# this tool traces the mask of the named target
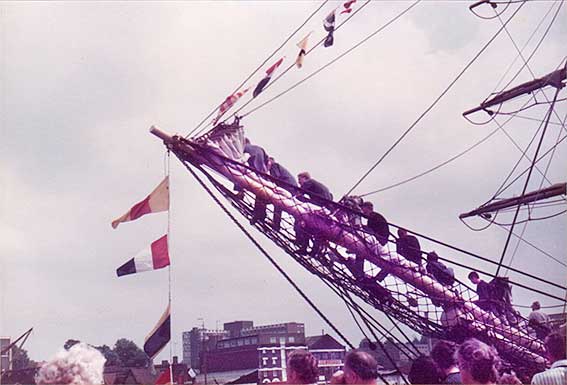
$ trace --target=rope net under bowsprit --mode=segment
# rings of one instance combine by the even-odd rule
[[[184,164],[198,168],[222,195],[261,232],[313,274],[340,290],[345,289],[354,294],[370,305],[388,314],[423,335],[460,342],[469,337],[478,338],[496,347],[502,358],[515,368],[536,372],[545,368],[543,343],[529,332],[527,321],[505,303],[487,305],[475,301],[476,293],[458,281],[442,284],[422,266],[396,252],[396,238],[389,234],[387,239],[374,233],[359,222],[362,214],[342,204],[310,195],[302,189],[283,182],[248,166],[244,160],[244,132],[237,122],[231,125],[222,124],[198,139],[190,140],[175,136],[163,140],[167,146]]]

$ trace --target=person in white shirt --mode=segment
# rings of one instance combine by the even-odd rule
[[[548,315],[540,311],[541,307],[539,301],[534,301],[531,306],[532,311],[528,317],[529,324],[534,330],[536,334],[537,338],[542,340],[548,335],[550,331],[549,324],[549,319]]]
[[[550,369],[533,376],[531,384],[534,385],[563,385],[567,384],[567,368],[566,345],[566,336],[559,333],[550,333],[545,339],[545,345],[546,353],[550,362],[552,362]]]

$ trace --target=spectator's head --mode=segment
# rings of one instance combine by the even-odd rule
[[[298,181],[300,186],[301,186],[307,181],[311,179],[311,177],[309,173],[307,172],[302,172],[298,174]]]
[[[457,361],[455,357],[455,353],[457,349],[457,347],[455,343],[447,341],[439,341],[433,348],[431,352],[431,356],[438,366],[442,371],[446,372],[457,365]]]
[[[373,207],[373,203],[369,201],[364,201],[361,206],[362,210],[365,215],[368,215],[373,212],[374,208]]]
[[[36,376],[36,384],[74,384],[78,385],[87,384],[103,384],[103,370],[106,359],[99,351],[83,343],[80,343],[73,346],[68,350],[63,349],[51,360],[47,362],[41,367]]]
[[[550,361],[554,362],[559,360],[566,359],[566,337],[559,333],[555,332],[548,335],[545,339],[545,346],[546,352]]]
[[[474,284],[478,284],[480,282],[480,278],[478,273],[475,271],[473,271],[469,273],[468,277],[470,281]]]
[[[440,384],[442,381],[442,376],[440,371],[435,362],[431,357],[425,356],[421,356],[413,361],[408,377],[410,383],[415,384]]]
[[[378,365],[375,359],[367,352],[356,350],[352,350],[345,356],[344,371],[344,376],[346,384],[375,384],[378,376],[377,367]]]
[[[431,262],[435,262],[439,260],[439,257],[435,251],[432,251],[427,254],[427,261]]]
[[[398,228],[397,233],[400,238],[408,235],[407,230],[406,230],[403,228]]]
[[[459,348],[457,352],[457,358],[463,384],[495,384],[499,379],[498,371],[500,364],[500,360],[498,354],[494,348],[476,339],[472,338],[465,341]]]
[[[540,310],[541,306],[539,302],[540,301],[534,301],[531,306],[531,308],[533,311]]]
[[[288,355],[287,366],[287,382],[291,384],[313,384],[317,382],[318,378],[318,364],[316,359],[312,354],[305,350],[295,350]]]
[[[249,139],[250,138],[245,137],[244,140],[244,144],[250,144],[251,143]]]

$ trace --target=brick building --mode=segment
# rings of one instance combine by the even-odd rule
[[[346,352],[345,346],[341,345],[336,339],[327,334],[322,334],[324,335],[306,337],[306,345],[308,349],[318,361],[319,373],[319,381],[328,382],[331,378],[333,373],[338,370],[342,370],[344,365],[344,360]]]

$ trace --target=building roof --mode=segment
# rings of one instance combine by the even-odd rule
[[[143,384],[145,385],[149,384],[153,385],[157,378],[157,374],[152,374],[150,368],[122,367],[109,367],[104,370],[103,376],[105,384],[108,385],[131,383],[131,381],[136,384]]]
[[[3,384],[35,384],[35,375],[39,369],[37,366],[32,368],[21,369],[15,370],[8,370],[2,373],[0,383]]]
[[[255,372],[256,376],[253,382],[250,383],[256,384],[258,379],[257,375],[258,371],[257,369],[242,369],[244,370],[239,370],[220,372],[211,372],[207,374],[207,384],[216,383],[221,384],[234,383],[244,377],[248,377],[250,375]],[[202,373],[197,375],[195,383],[198,384],[204,384],[204,374]],[[238,382],[238,384],[243,384],[243,382]]]
[[[311,336],[305,338],[305,343],[309,350],[328,349],[345,349],[345,346],[341,345],[338,341],[328,334],[323,334],[325,335]]]

